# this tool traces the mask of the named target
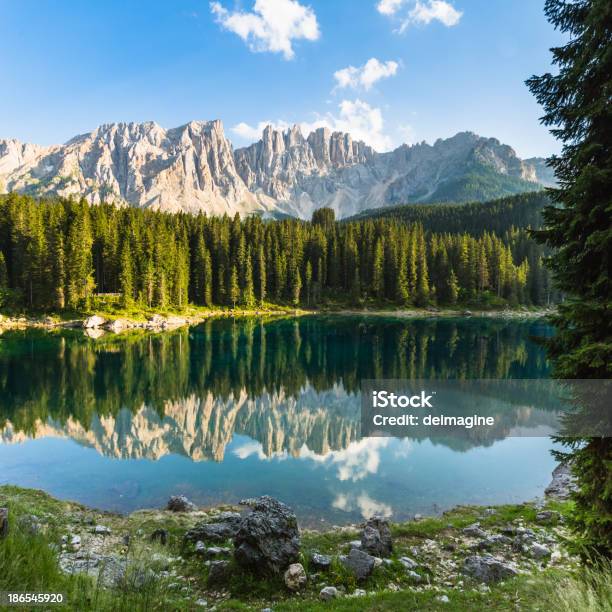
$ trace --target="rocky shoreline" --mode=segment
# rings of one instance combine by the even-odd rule
[[[439,309],[435,308],[421,309],[372,310],[366,309],[313,310],[284,309],[221,310],[200,311],[194,314],[178,315],[164,315],[157,313],[138,319],[97,314],[75,319],[61,319],[57,317],[7,316],[0,314],[0,330],[33,328],[50,330],[59,328],[74,329],[83,329],[87,336],[97,338],[108,332],[119,333],[130,330],[161,331],[170,330],[189,325],[194,325],[215,317],[283,316],[324,315],[353,316],[389,316],[405,318],[450,317],[479,317],[513,319],[544,319],[555,313],[554,309],[531,310],[527,309],[479,311]]]
[[[549,571],[571,570],[578,562],[561,546],[567,535],[564,502],[573,483],[564,468],[556,469],[544,500],[510,506],[486,507],[458,507],[436,518],[418,516],[408,523],[394,524],[377,515],[358,525],[347,525],[324,532],[300,529],[295,513],[285,504],[269,496],[243,500],[237,507],[198,508],[184,496],[173,496],[162,510],[141,510],[126,516],[96,511],[78,504],[58,501],[41,492],[6,486],[0,488],[0,515],[5,518],[0,530],[5,536],[17,528],[34,536],[46,535],[57,554],[59,568],[66,576],[87,576],[99,587],[112,590],[162,588],[167,601],[182,602],[176,609],[223,609],[228,601],[239,599],[247,610],[297,609],[293,606],[307,601],[320,606],[336,600],[384,597],[390,594],[427,598],[433,606],[426,609],[444,609],[448,603],[465,599],[482,601],[505,594],[506,584]],[[253,591],[243,588],[254,580],[265,587]]]

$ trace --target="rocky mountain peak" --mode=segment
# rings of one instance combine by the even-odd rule
[[[484,168],[511,181],[500,195],[537,188],[537,182],[555,180],[541,159],[521,161],[512,148],[493,138],[483,138],[471,132],[461,132],[450,138],[437,140],[434,144],[403,145],[391,152],[379,154],[363,142],[353,140],[350,134],[319,127],[305,137],[297,124],[283,131],[268,125],[263,131],[261,139],[247,147],[233,149],[220,120],[195,121],[167,130],[153,121],[103,124],[91,132],[77,136],[65,144],[46,147],[21,143],[16,140],[0,140],[0,191],[15,191],[38,195],[83,196],[93,203],[108,201],[171,211],[204,212],[211,214],[287,213],[308,218],[317,207],[332,206],[340,217],[392,203],[447,200],[453,198],[452,186]]]

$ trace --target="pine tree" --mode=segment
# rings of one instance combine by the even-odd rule
[[[125,238],[121,249],[119,279],[119,286],[121,294],[121,303],[123,308],[128,308],[133,305],[134,297],[133,266],[129,241]]]
[[[240,298],[240,289],[238,277],[238,272],[236,266],[232,265],[230,273],[230,278],[228,292],[228,297],[229,301],[234,309],[236,305]]]
[[[544,210],[544,228],[535,234],[538,239],[554,249],[551,265],[557,284],[569,297],[553,320],[559,331],[548,343],[556,377],[574,379],[609,379],[612,374],[612,285],[610,259],[612,251],[612,234],[610,230],[610,186],[612,182],[612,44],[612,4],[607,0],[546,0],[545,11],[548,21],[571,38],[564,46],[551,49],[559,73],[532,77],[527,84],[545,111],[542,122],[553,127],[552,133],[564,143],[561,155],[551,157],[550,163],[559,182],[559,187],[548,191],[556,205]],[[575,510],[571,521],[577,542],[585,557],[596,555],[612,557],[612,437],[569,436],[559,439],[569,450],[557,456],[569,462],[578,480],[578,491],[574,494]],[[578,396],[573,414],[566,421],[567,433],[571,435],[573,423],[589,417],[609,433],[611,412],[609,405],[602,406],[595,400],[582,402]]]
[[[5,257],[3,252],[0,250],[0,289],[8,287],[8,275]]]
[[[372,289],[373,295],[379,299],[383,297],[384,287],[384,252],[382,240],[379,237],[376,241],[373,255],[372,268]]]

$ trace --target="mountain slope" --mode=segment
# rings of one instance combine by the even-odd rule
[[[296,125],[283,133],[267,126],[258,142],[234,151],[219,121],[193,122],[168,131],[153,122],[106,124],[87,134],[77,136],[65,144],[46,147],[21,143],[15,140],[0,140],[0,192],[16,191],[37,196],[53,195],[83,197],[94,203],[106,201],[168,211],[205,212],[211,214],[289,214],[306,218],[320,206],[332,206],[341,217],[392,204],[414,202],[483,200],[541,188],[541,183],[550,184],[551,177],[542,160],[521,161],[510,147],[493,138],[483,138],[467,131],[433,144],[402,145],[393,151],[381,154],[347,134],[320,128],[305,137]]]

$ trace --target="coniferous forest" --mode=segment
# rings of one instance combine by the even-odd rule
[[[407,218],[367,218],[337,222],[331,209],[316,210],[311,221],[247,219],[174,214],[61,199],[39,201],[27,196],[11,194],[0,199],[0,306],[51,311],[88,309],[97,295],[114,294],[123,307],[182,308],[191,303],[199,306],[254,307],[267,303],[307,307],[335,304],[359,305],[374,303],[398,307],[465,304],[518,305],[548,305],[558,297],[551,285],[550,276],[543,264],[545,250],[530,238],[531,217],[542,208],[543,194],[520,195],[484,205],[485,215],[476,206],[408,207]],[[454,231],[443,231],[445,224]]]

